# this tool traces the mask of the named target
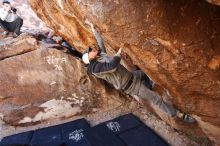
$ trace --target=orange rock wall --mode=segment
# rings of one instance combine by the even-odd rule
[[[213,140],[219,143],[220,131],[220,63],[219,59],[220,55],[220,7],[208,3],[200,0],[191,0],[187,1],[181,0],[170,0],[166,1],[160,0],[139,0],[135,1],[129,0],[118,0],[110,1],[102,0],[98,1],[90,0],[83,1],[79,0],[68,0],[64,1],[60,0],[29,0],[30,4],[39,17],[44,21],[53,29],[79,51],[83,51],[87,47],[95,41],[90,30],[85,24],[86,18],[94,23],[108,45],[108,50],[111,54],[115,52],[119,46],[124,46],[124,51],[127,55],[125,60],[132,60],[132,63],[140,68],[152,78],[155,82],[163,87],[175,107],[193,114],[198,121],[198,127]]]

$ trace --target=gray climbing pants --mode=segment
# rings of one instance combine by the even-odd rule
[[[23,24],[23,19],[19,17],[15,20],[16,21],[10,22],[2,21],[0,18],[0,25],[5,31],[14,32],[18,35],[20,35],[20,30]]]
[[[150,90],[147,85],[149,83],[142,77],[147,76],[141,71],[134,71],[133,73],[134,79],[133,77],[133,81],[131,85],[125,92],[130,95],[133,96],[135,95],[151,104],[155,105],[156,106],[163,112],[167,114],[168,116],[175,117],[177,113],[177,111],[173,106],[169,105],[165,102],[163,100],[161,96],[157,93]]]

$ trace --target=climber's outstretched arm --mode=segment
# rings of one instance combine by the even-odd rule
[[[106,53],[106,51],[105,47],[104,42],[100,34],[94,29],[93,32],[95,38],[100,50],[102,50],[100,51]]]
[[[100,51],[106,53],[106,49],[104,43],[104,42],[101,36],[97,31],[92,23],[87,20],[86,19],[86,23],[89,25],[90,25],[91,28],[94,36],[98,45],[99,48],[98,49],[102,50]]]

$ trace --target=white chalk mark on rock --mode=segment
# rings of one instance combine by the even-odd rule
[[[62,10],[64,9],[62,2],[62,0],[57,0],[57,1],[59,5]]]
[[[32,122],[32,119],[29,117],[23,117],[25,118],[18,123],[28,123]]]
[[[2,113],[0,113],[0,118],[2,121],[4,117]]]
[[[68,97],[67,99],[71,101],[73,101],[74,104],[81,106],[83,106],[84,100],[85,102],[85,97],[79,97],[74,93],[73,92],[72,97]]]
[[[37,113],[34,118],[26,117],[20,121],[19,122],[20,124],[34,122],[45,120],[57,118],[73,116],[74,115],[81,112],[81,111],[80,107],[72,107],[73,102],[66,101],[64,100],[59,100],[53,99],[46,102],[39,106],[45,109],[43,110],[45,111]]]
[[[49,84],[52,85],[56,84],[56,82],[54,81]]]
[[[68,60],[64,57],[59,57],[51,56],[47,56],[46,58],[46,62],[50,65],[54,66],[55,70],[59,71],[63,71],[62,64],[65,64],[67,61]]]

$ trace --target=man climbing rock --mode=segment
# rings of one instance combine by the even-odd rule
[[[17,13],[17,9],[12,7],[10,2],[5,0],[3,2],[3,8],[0,9],[0,24],[3,29],[4,29],[3,36],[6,37],[8,36],[9,32],[13,32],[13,37],[18,37],[16,36],[20,35],[20,31],[21,27],[23,24],[23,19],[18,16]]]
[[[183,113],[171,106],[164,102],[160,95],[157,93],[150,90],[154,87],[153,86],[151,80],[141,71],[136,71],[132,72],[128,71],[125,67],[120,64],[121,58],[121,47],[119,50],[115,55],[114,57],[109,57],[106,53],[104,43],[101,37],[97,31],[95,30],[94,25],[87,21],[88,24],[90,25],[95,37],[97,44],[93,46],[86,50],[83,54],[82,59],[85,64],[87,64],[87,69],[88,73],[93,75],[98,78],[105,80],[109,83],[113,85],[117,90],[121,90],[128,94],[132,96],[137,96],[142,99],[158,107],[162,112],[166,113],[170,117],[182,119],[184,122],[189,123],[194,123],[195,121],[196,120],[186,113]]]

